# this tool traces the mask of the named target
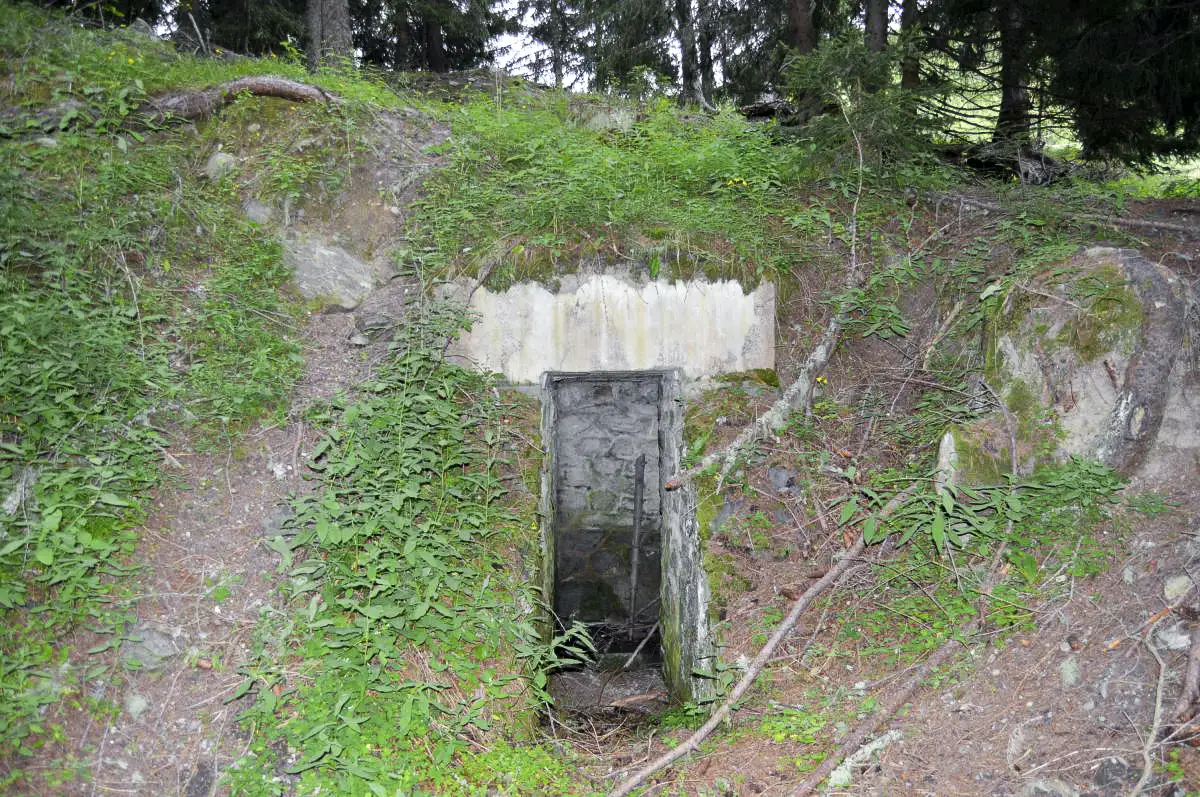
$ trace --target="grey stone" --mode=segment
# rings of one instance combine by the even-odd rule
[[[1155,640],[1158,646],[1170,650],[1184,650],[1189,648],[1191,643],[1190,635],[1186,631],[1182,623],[1177,623],[1170,626],[1160,626],[1155,633]]]
[[[58,142],[55,138],[48,136],[40,136],[34,140],[38,145],[47,148],[55,148],[58,146]]]
[[[1081,675],[1079,663],[1075,656],[1070,656],[1061,662],[1059,667],[1061,680],[1064,687],[1069,688],[1077,686],[1081,679]]]
[[[710,534],[715,534],[725,527],[728,523],[736,518],[747,507],[747,502],[742,499],[731,500],[729,496],[725,496],[722,506],[715,517],[713,518],[711,528],[708,530]]]
[[[221,151],[216,151],[208,159],[204,167],[204,173],[209,180],[217,181],[231,173],[236,167],[238,163],[237,157]]]
[[[1082,316],[1095,308],[1068,301],[1036,303],[1011,331],[997,339],[1003,398],[1011,398],[1019,380],[1025,391],[1054,410],[1063,433],[1060,453],[1099,459],[1125,475],[1139,470],[1151,480],[1174,477],[1180,466],[1189,467],[1200,445],[1200,433],[1194,421],[1195,411],[1186,400],[1181,369],[1173,367],[1183,338],[1186,287],[1176,274],[1128,249],[1091,248],[1070,261],[1069,271],[1078,279],[1097,274],[1108,281],[1110,272],[1121,275],[1114,288],[1131,311],[1096,320],[1103,326],[1088,332],[1087,345],[1103,351],[1078,352],[1072,333]],[[1066,298],[1072,286],[1042,286]]]
[[[788,468],[769,467],[768,470],[768,478],[776,491],[785,494],[790,493],[795,485],[796,473]]]
[[[282,533],[285,525],[294,515],[294,513],[290,506],[285,504],[279,507],[263,521],[262,532],[264,537],[269,538],[277,536]]]
[[[1093,775],[1093,782],[1101,797],[1116,797],[1127,794],[1130,788],[1140,778],[1140,771],[1131,767],[1119,758],[1111,757],[1101,763],[1096,769]]]
[[[262,225],[270,222],[274,215],[273,209],[268,205],[254,198],[249,198],[243,204],[243,214],[253,223]]]
[[[357,315],[355,319],[355,326],[359,336],[365,338],[366,342],[372,342],[380,339],[391,333],[397,326],[399,322],[397,318],[381,312],[364,312]],[[364,343],[355,345],[367,345]]]
[[[131,631],[132,640],[121,645],[120,661],[127,666],[151,670],[158,669],[169,658],[176,655],[180,652],[170,636],[147,624],[140,624]]]
[[[1163,587],[1164,597],[1168,603],[1173,603],[1178,599],[1184,596],[1192,587],[1192,581],[1190,577],[1186,575],[1176,575],[1165,580]]]
[[[11,516],[33,499],[35,486],[38,476],[38,470],[32,467],[25,467],[20,469],[14,485],[0,506],[0,511],[7,515]]]
[[[185,797],[209,797],[213,792],[216,781],[213,764],[208,761],[199,761],[196,766],[191,776],[188,780],[184,793]]]
[[[1080,797],[1080,790],[1061,780],[1047,778],[1034,780],[1025,784],[1016,792],[1016,797]]]
[[[129,693],[124,698],[123,705],[125,712],[134,720],[138,719],[149,707],[149,701],[145,696],[138,693]]]
[[[946,431],[940,441],[934,480],[935,489],[939,494],[951,488],[955,484],[959,459],[955,438],[952,431]]]
[[[592,108],[584,117],[584,125],[589,129],[601,132],[612,131],[624,133],[628,133],[632,131],[636,118],[635,114],[631,109],[617,108]]]
[[[349,311],[355,309],[377,284],[377,272],[375,268],[327,239],[319,236],[299,236],[284,242],[284,263],[293,273],[296,286],[303,298],[324,302],[324,309]]]

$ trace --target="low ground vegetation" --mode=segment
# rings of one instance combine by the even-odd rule
[[[769,668],[718,744],[779,745],[767,757],[797,782],[825,762],[850,729],[880,710],[879,684],[928,657],[979,615],[1000,647],[1035,631],[1044,608],[1118,561],[1139,518],[1171,510],[1159,496],[1120,497],[1121,481],[1098,464],[1071,460],[940,491],[932,483],[936,443],[945,428],[997,408],[973,387],[1013,286],[1061,262],[1094,234],[1070,214],[1099,200],[1118,213],[1145,195],[1195,197],[1193,177],[1075,184],[1034,195],[1001,185],[992,192],[1003,214],[970,214],[945,195],[977,189],[921,152],[898,156],[862,131],[879,120],[848,85],[831,95],[847,111],[810,135],[747,122],[729,107],[702,118],[656,100],[634,108],[516,85],[436,107],[363,75],[336,71],[307,75],[290,59],[194,59],[132,34],[80,30],[35,9],[0,4],[0,50],[7,68],[0,145],[0,603],[0,651],[0,784],[13,793],[54,789],[27,769],[65,743],[64,713],[78,710],[106,723],[119,711],[84,688],[121,643],[135,604],[140,529],[155,491],[171,489],[163,461],[176,443],[235,451],[252,428],[298,420],[289,395],[302,370],[304,304],[291,294],[277,239],[245,219],[240,205],[248,190],[291,209],[333,196],[364,154],[358,135],[373,112],[411,103],[454,130],[413,212],[408,245],[395,253],[398,268],[422,288],[467,275],[498,289],[527,278],[550,283],[585,260],[652,278],[696,275],[776,282],[781,292],[781,380],[786,383],[830,314],[845,313],[843,345],[784,432],[747,450],[719,489],[713,472],[696,477],[717,632],[726,653],[715,675],[726,690],[784,615],[782,599],[859,535],[898,550],[816,605],[820,619]],[[546,674],[579,638],[548,640],[538,626],[531,568],[536,537],[537,412],[493,382],[444,362],[445,342],[470,320],[424,293],[372,377],[349,394],[304,410],[303,421],[321,433],[286,528],[266,542],[279,556],[283,595],[265,611],[235,699],[242,701],[247,754],[223,775],[232,794],[340,793],[587,794],[605,790],[614,760],[632,765],[657,738],[678,744],[713,706],[685,705],[636,728],[546,724]],[[152,94],[267,72],[315,82],[342,100],[306,106],[244,98],[201,125],[145,128],[129,115]],[[779,380],[749,378],[696,400],[688,413],[689,463],[721,447],[772,403]],[[746,776],[700,772],[701,762],[671,772],[677,793],[753,791]],[[205,178],[203,163],[219,142],[240,147],[240,172]],[[1008,407],[1024,444],[1055,424],[1035,407]],[[36,111],[71,101],[89,109],[44,129]],[[964,679],[971,665],[960,656],[931,675],[934,687]],[[782,468],[798,486],[785,501],[766,474]],[[80,628],[106,641],[83,651],[68,643]],[[865,280],[843,288],[845,262],[864,263]],[[884,519],[879,508],[904,488],[908,498]],[[1180,776],[1178,758],[1161,753],[1166,778]],[[1108,240],[1137,243],[1127,232],[1107,230]],[[854,680],[830,674],[854,661]]]

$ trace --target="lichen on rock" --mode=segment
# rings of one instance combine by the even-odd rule
[[[1170,270],[1149,261],[1133,250],[1096,247],[1081,252],[1064,265],[1020,286],[1021,301],[1005,302],[988,369],[1019,426],[1019,437],[1025,441],[1036,435],[1036,425],[1057,423],[1062,429],[1054,454],[1096,458],[1127,476],[1137,470],[1148,456],[1172,401],[1178,404],[1178,386],[1170,379],[1184,331],[1183,284]]]

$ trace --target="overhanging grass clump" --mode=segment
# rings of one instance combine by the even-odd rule
[[[805,162],[800,146],[780,143],[729,108],[711,119],[683,115],[664,100],[641,111],[629,130],[600,129],[575,121],[565,96],[523,94],[501,104],[478,98],[447,114],[455,134],[446,145],[451,164],[428,181],[416,225],[418,248],[412,253],[427,269],[442,274],[489,272],[492,288],[525,279],[552,280],[557,272],[573,270],[580,259],[591,257],[626,263],[650,275],[738,278],[751,285],[765,276],[776,280],[801,259],[801,247],[810,232],[792,218],[809,210],[804,192]]]

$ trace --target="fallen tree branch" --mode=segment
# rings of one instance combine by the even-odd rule
[[[207,117],[229,104],[241,94],[282,99],[293,102],[336,102],[336,98],[318,87],[284,78],[270,75],[240,78],[207,90],[178,92],[150,99],[143,105],[142,110],[151,123],[161,123],[175,119],[193,120]]]
[[[1152,634],[1148,634],[1142,641],[1158,665],[1158,676],[1151,727],[1146,734],[1142,750],[1143,768],[1140,778],[1128,793],[1129,797],[1139,797],[1154,774],[1156,763],[1153,752],[1158,743],[1158,738],[1163,722],[1163,708],[1165,688],[1168,677],[1168,668],[1155,646]]]
[[[918,687],[936,668],[942,664],[961,643],[956,637],[944,643],[898,688],[881,708],[847,737],[834,754],[827,757],[794,793],[792,797],[798,797],[812,793],[829,774],[849,755],[856,751],[876,729],[895,714],[911,697]],[[974,634],[982,623],[976,618],[970,622],[964,630],[964,637]]]
[[[862,553],[866,545],[864,537],[860,534],[854,545],[843,553],[842,558],[794,602],[788,614],[748,666],[747,670],[721,705],[697,731],[684,742],[653,761],[621,783],[611,792],[609,797],[622,797],[641,785],[648,778],[696,749],[731,713],[735,704],[749,688],[803,613],[813,601],[841,578]],[[917,487],[912,485],[891,498],[878,514],[879,519],[885,518],[901,506]]]
[[[1098,214],[1064,212],[1064,217],[1071,220],[1098,224],[1107,226],[1175,232],[1200,237],[1200,227],[1186,224],[1109,216]],[[958,195],[950,195],[942,198],[957,202],[963,207],[985,210],[992,212],[1007,213],[1006,209],[999,204]]]
[[[742,430],[732,443],[725,448],[706,455],[699,463],[671,481],[671,486],[678,487],[683,480],[688,480],[720,463],[719,484],[724,482],[750,446],[781,430],[786,424],[789,417],[807,401],[816,377],[825,366],[838,342],[841,327],[846,316],[840,308],[829,321],[818,344],[811,352],[794,380],[770,409]],[[848,276],[847,286],[857,284],[857,274]]]
[[[859,749],[870,735],[876,732],[881,725],[888,720],[909,700],[920,684],[962,644],[959,637],[950,637],[891,696],[878,712],[865,720],[850,734],[833,755],[828,756],[809,776],[792,797],[800,797],[812,793],[826,777],[836,769],[842,760]],[[1000,565],[1013,529],[1012,517],[1007,520],[1004,536],[993,557],[976,605],[976,617],[962,629],[961,639],[969,638],[983,627],[987,600],[1000,580]],[[1010,465],[1014,480],[1019,474],[1016,423],[1010,411],[992,387],[983,381],[983,386],[992,396],[1004,415],[1010,442]]]

